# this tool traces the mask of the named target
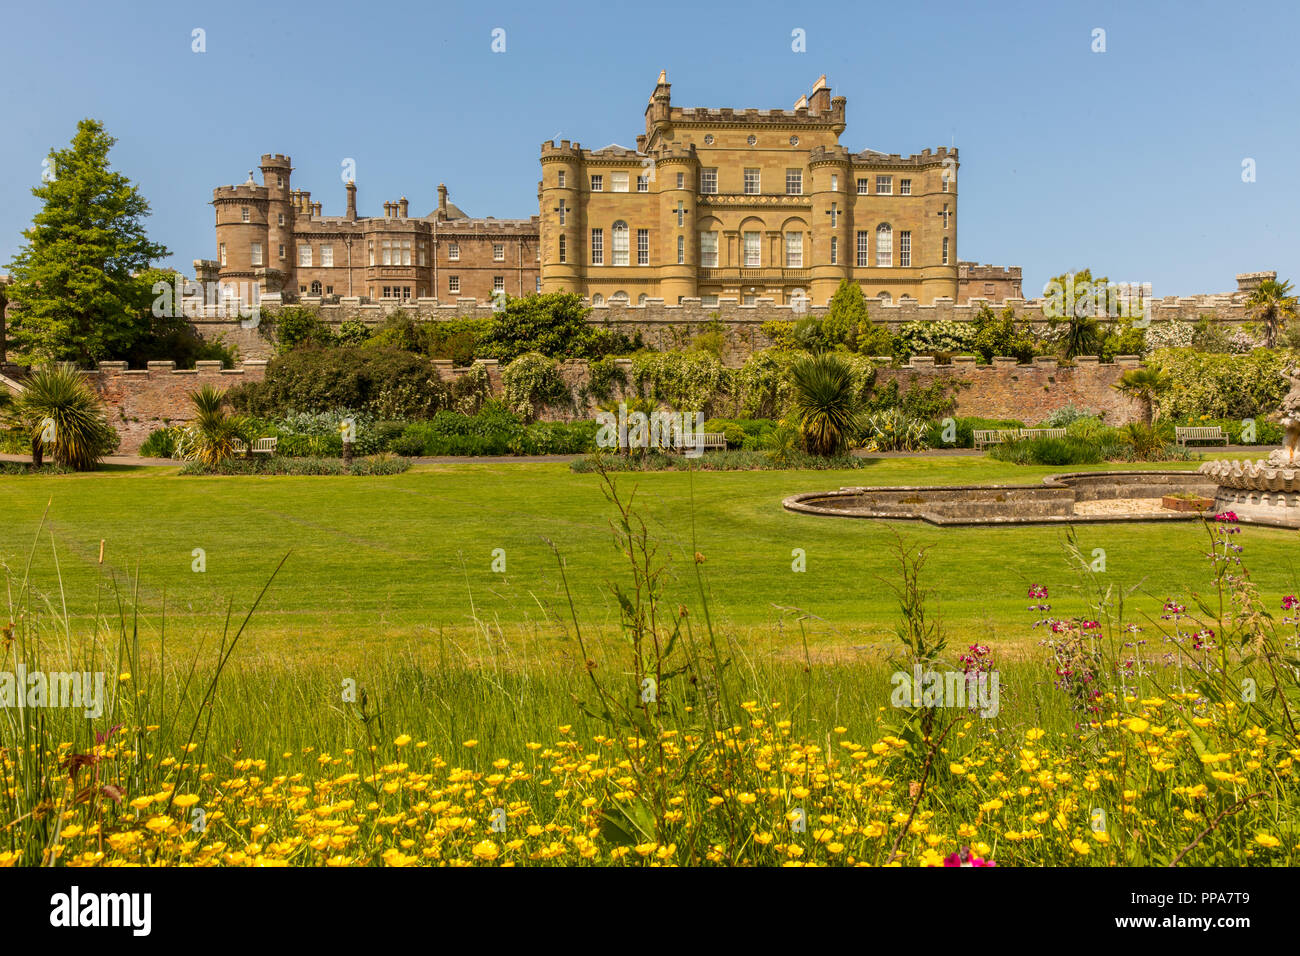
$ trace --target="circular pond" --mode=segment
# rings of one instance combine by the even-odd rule
[[[1185,471],[1072,472],[1047,477],[1038,485],[911,486],[907,487],[843,487],[836,491],[804,493],[783,500],[786,510],[824,516],[863,518],[917,519],[938,525],[998,525],[1127,521],[1195,520],[1205,510],[1212,510],[1218,483],[1208,475]]]

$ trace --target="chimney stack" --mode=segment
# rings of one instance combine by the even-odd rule
[[[440,183],[438,187],[438,197],[437,220],[446,220],[449,218],[447,205],[448,191],[445,184]]]
[[[404,219],[408,218],[408,209],[409,207],[407,198],[404,195],[399,201],[400,218]]]
[[[346,184],[346,193],[347,197],[346,208],[346,219],[353,222],[357,219],[356,196],[356,186],[354,181],[350,179]]]
[[[826,75],[822,74],[815,83],[810,96],[810,112],[815,114],[831,111],[831,91],[826,80]]]

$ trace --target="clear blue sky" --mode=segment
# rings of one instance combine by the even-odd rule
[[[1057,272],[1088,266],[1116,281],[1150,281],[1157,295],[1232,290],[1236,272],[1270,269],[1299,280],[1300,75],[1294,48],[1300,15],[1291,3],[1118,2],[873,4],[826,2],[795,11],[790,3],[396,3],[104,2],[8,5],[0,73],[6,115],[0,157],[0,270],[10,261],[37,206],[31,192],[49,148],[67,144],[80,117],[96,117],[118,141],[113,164],[139,184],[153,209],[149,233],[170,248],[174,267],[215,256],[211,188],[243,180],[265,151],[292,155],[297,187],[310,189],[329,215],[343,212],[342,160],[355,158],[361,212],[379,215],[382,201],[406,195],[421,216],[435,207],[439,181],[471,216],[525,217],[536,213],[539,143],[559,135],[596,148],[615,141],[632,147],[659,69],[668,69],[676,105],[788,109],[822,72],[849,104],[844,144],[906,154],[954,142],[960,149],[960,258],[1023,266],[1029,295]],[[206,30],[206,53],[191,52],[193,28]],[[805,29],[807,52],[792,52],[791,31]],[[1257,182],[1242,183],[1242,160],[1256,161]],[[1106,53],[1092,53],[1094,28],[1106,30]],[[505,29],[506,52],[492,53],[492,30]]]

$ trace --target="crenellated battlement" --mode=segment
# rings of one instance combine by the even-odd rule
[[[248,183],[222,186],[213,189],[213,202],[230,201],[266,200],[268,196],[268,190],[265,186]]]
[[[868,167],[887,166],[922,167],[944,165],[946,160],[958,160],[959,149],[940,146],[933,150],[927,148],[918,154],[911,154],[905,157],[900,154],[888,154],[868,149],[852,154],[852,159],[855,164]]]

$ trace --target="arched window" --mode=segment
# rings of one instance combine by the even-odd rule
[[[630,299],[629,295],[626,291],[620,290],[612,294],[610,298],[610,304],[613,305],[617,304],[626,305],[629,303]]]
[[[892,297],[888,291],[879,291],[876,296],[885,304],[889,304],[892,300]]]
[[[646,303],[648,297],[644,292],[638,296],[638,306],[644,306]]]
[[[627,223],[621,220],[615,222],[612,227],[613,249],[613,256],[612,265],[617,266],[629,266],[629,231]]]
[[[322,290],[322,286],[320,281],[313,281],[311,285],[311,295],[321,295]]]
[[[892,230],[890,225],[882,223],[878,227],[876,233],[876,266],[880,268],[888,268],[893,266],[892,241]]]
[[[602,306],[604,303],[604,299],[602,295],[598,293],[592,295],[591,300],[591,304],[594,306]]]

